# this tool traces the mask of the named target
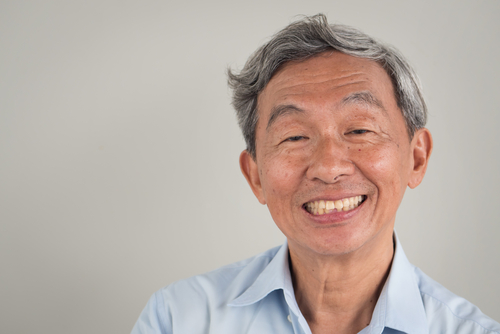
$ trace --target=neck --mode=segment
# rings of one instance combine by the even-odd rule
[[[323,256],[315,256],[302,252],[296,252],[290,246],[291,271],[297,303],[309,325],[313,333],[331,332],[331,328],[336,328],[336,333],[356,333],[368,325],[380,293],[388,275],[393,256],[394,250],[391,230],[390,235],[382,240],[373,240],[355,251],[346,254]]]

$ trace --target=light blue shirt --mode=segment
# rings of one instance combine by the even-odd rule
[[[132,330],[132,334],[160,333],[165,334],[241,334],[311,334],[311,331],[296,302],[288,262],[288,248],[286,242],[283,246],[274,248],[256,256],[221,268],[208,273],[176,282],[155,293],[149,301]],[[365,334],[412,333],[468,333],[500,333],[500,324],[485,316],[478,308],[462,298],[455,295],[427,276],[418,268],[409,263],[396,236],[395,253],[390,273],[375,307],[370,324],[359,333]]]

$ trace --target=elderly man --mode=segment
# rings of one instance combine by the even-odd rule
[[[229,73],[229,82],[234,91],[234,104],[247,145],[240,157],[241,170],[260,203],[267,205],[275,222],[287,238],[287,243],[257,256],[202,275],[177,282],[159,291],[152,297],[133,329],[133,333],[217,334],[258,333],[500,333],[500,325],[484,315],[473,305],[448,291],[409,263],[393,231],[397,210],[406,189],[418,186],[423,179],[432,149],[431,133],[425,128],[426,108],[415,74],[399,52],[349,27],[328,24],[324,16],[318,15],[291,24],[276,35],[253,55],[239,74]]]

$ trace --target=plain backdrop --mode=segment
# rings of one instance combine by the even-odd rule
[[[420,76],[430,112],[428,126],[434,136],[435,148],[425,180],[416,190],[408,190],[398,213],[396,229],[409,259],[441,284],[479,306],[484,313],[500,321],[500,212],[499,208],[500,164],[500,64],[500,1],[309,0],[197,1],[82,1],[0,1],[0,333],[128,333],[151,295],[167,284],[250,256],[282,243],[285,238],[275,226],[266,208],[257,202],[239,171],[238,156],[244,145],[230,102],[225,73],[228,66],[240,70],[249,55],[273,34],[302,14],[325,13],[331,22],[351,25],[402,50]]]

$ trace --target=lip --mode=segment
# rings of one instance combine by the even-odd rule
[[[361,208],[363,208],[367,200],[367,195],[360,195],[365,197],[365,199],[354,209],[348,211],[334,212],[321,215],[315,215],[308,212],[303,205],[301,209],[305,213],[308,218],[316,223],[323,225],[333,224],[337,225],[341,225],[345,223],[354,216],[358,214]],[[322,200],[329,201],[333,201],[356,196],[360,196],[358,195],[341,195],[345,197],[336,196],[335,199],[331,199],[328,197],[318,197],[317,199],[313,199],[305,203]]]

